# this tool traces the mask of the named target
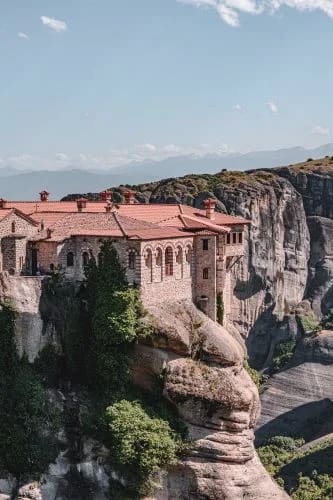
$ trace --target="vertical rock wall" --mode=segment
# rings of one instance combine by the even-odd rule
[[[260,368],[269,362],[274,345],[287,330],[282,326],[286,316],[303,298],[306,286],[308,272],[307,263],[310,251],[309,233],[301,196],[287,180],[279,178],[253,182],[249,175],[249,182],[244,182],[233,188],[222,185],[216,188],[215,193],[224,204],[229,212],[246,217],[251,221],[246,244],[246,255],[234,269],[231,285],[233,296],[230,320],[248,339],[248,350],[253,363]],[[281,325],[282,334],[278,333]]]

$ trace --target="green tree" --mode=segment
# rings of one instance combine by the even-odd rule
[[[90,364],[91,380],[94,386],[110,402],[120,398],[127,392],[130,379],[130,355],[132,351],[134,342],[139,338],[149,333],[148,327],[143,325],[144,310],[137,290],[128,287],[125,274],[125,269],[121,266],[117,252],[110,241],[105,241],[102,245],[98,267],[94,262],[90,263],[87,269],[87,285],[89,306],[92,317],[92,359]]]
[[[110,433],[109,437],[112,449],[112,457],[118,467],[126,473],[126,477],[132,478],[132,486],[138,485],[138,493],[144,494],[148,494],[154,482],[153,481],[154,474],[161,468],[176,463],[176,457],[177,443],[174,433],[167,422],[158,418],[151,418],[138,402],[131,402],[126,400],[122,400],[109,407],[106,411],[108,424]]]
[[[33,369],[25,359],[19,361],[16,351],[14,335],[16,312],[10,304],[6,303],[0,306],[0,467],[7,470],[18,478],[25,474],[38,475],[45,470],[48,464],[56,458],[58,451],[55,437],[59,422],[58,415],[49,402],[46,393]]]

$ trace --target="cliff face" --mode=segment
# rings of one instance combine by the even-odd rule
[[[250,361],[257,367],[263,367],[270,364],[276,343],[289,337],[293,332],[289,325],[289,314],[304,297],[308,274],[307,264],[310,252],[310,243],[309,232],[301,194],[294,187],[289,181],[270,172],[240,173],[223,172],[217,175],[189,176],[178,179],[173,179],[135,187],[139,192],[137,197],[140,202],[158,202],[189,203],[201,208],[203,200],[213,196],[218,200],[218,210],[242,216],[251,221],[246,240],[246,255],[233,269],[231,280],[232,298],[230,302],[231,309],[228,319],[247,340]]]
[[[156,334],[150,345],[138,345],[134,364],[134,374],[136,383],[146,388],[152,387],[156,376],[165,373],[164,395],[174,404],[186,423],[192,445],[183,461],[177,466],[171,469],[165,479],[163,488],[156,496],[156,500],[197,499],[239,499],[247,497],[255,499],[278,498],[289,498],[270,478],[258,459],[253,444],[254,429],[260,410],[258,392],[249,376],[243,367],[244,349],[233,336],[224,328],[212,322],[191,303],[183,301],[149,308],[149,312],[154,316]]]
[[[259,461],[254,449],[254,430],[260,411],[258,391],[243,366],[244,356],[244,346],[236,332],[230,333],[225,329],[211,321],[190,302],[179,302],[149,309],[154,319],[155,335],[148,345],[138,345],[133,360],[133,377],[136,384],[150,390],[156,382],[156,376],[165,377],[164,396],[177,407],[178,412],[185,422],[192,445],[183,460],[177,465],[165,472],[161,490],[156,493],[156,500],[197,499],[240,499],[248,496],[255,499],[274,498],[278,499],[287,498],[283,491],[273,482]],[[38,498],[46,500],[80,498],[78,494],[89,483],[89,493],[85,491],[86,500],[101,500],[107,497],[108,476],[114,475],[108,463],[109,451],[84,436],[80,423],[80,399],[72,392],[52,391],[49,398],[64,412],[66,425],[60,436],[64,450],[43,478],[43,484],[30,483],[21,485],[8,476],[0,481],[0,494],[11,495],[17,490],[16,499]],[[46,280],[30,278],[14,278],[2,273],[0,283],[0,300],[11,299],[18,312],[16,327],[16,341],[21,354],[25,353],[33,362],[42,347],[48,343],[57,344],[61,349],[63,324],[69,299],[64,296],[61,304],[52,293],[52,287]]]
[[[333,332],[325,332],[303,339],[299,343],[293,359],[285,369],[271,378],[267,388],[261,397],[262,409],[256,434],[258,445],[266,439],[275,435],[302,436],[307,442],[333,432],[333,372],[332,368],[333,360]]]

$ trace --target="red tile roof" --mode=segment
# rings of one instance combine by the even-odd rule
[[[185,238],[192,235],[172,227],[161,227],[150,222],[143,221],[139,221],[133,218],[121,215],[117,212],[103,213],[84,213],[76,212],[54,220],[52,224],[48,225],[44,225],[45,230],[41,232],[33,239],[46,239],[49,241],[61,241],[72,236],[127,237],[133,239],[142,239],[181,238]],[[51,229],[51,237],[47,239],[47,229]],[[45,220],[48,218],[48,214],[46,214]]]
[[[74,235],[122,237],[121,236],[142,239],[155,239],[179,237],[185,237],[190,235],[189,231],[198,231],[229,232],[232,225],[239,224],[249,224],[249,220],[239,217],[231,216],[215,212],[214,219],[207,218],[206,211],[185,205],[173,204],[111,204],[110,211],[106,213],[106,201],[88,202],[82,212],[78,212],[77,201],[64,202],[58,201],[36,201],[32,202],[16,201],[7,201],[5,211],[9,212],[11,207],[29,216],[29,220],[34,219],[38,225],[43,221],[45,230],[48,228],[52,229],[52,234],[48,241],[60,241]],[[45,233],[39,233],[38,238],[45,238]]]
[[[38,225],[38,223],[36,221],[26,214],[15,208],[6,208],[4,209],[0,209],[0,221],[3,220],[11,214],[14,213],[18,216],[22,218],[28,222],[33,225]]]

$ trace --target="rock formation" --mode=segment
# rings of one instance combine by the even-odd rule
[[[222,499],[235,500],[243,498],[263,499],[272,498],[289,498],[271,479],[259,461],[253,446],[253,432],[260,410],[260,404],[257,390],[243,366],[244,360],[244,351],[242,345],[224,328],[214,323],[194,307],[191,302],[182,302],[149,308],[149,312],[153,315],[156,334],[149,345],[138,345],[134,362],[134,376],[137,383],[148,389],[153,385],[156,375],[164,374],[165,378],[164,394],[175,406],[186,423],[192,446],[181,464],[171,469],[164,482],[163,489],[156,495],[156,500],[197,499]]]
[[[262,408],[261,414],[256,435],[258,445],[266,439],[276,435],[284,435],[302,437],[308,442],[319,437],[333,432],[333,332],[324,331],[309,338],[302,339],[298,344],[296,352],[290,364],[282,371],[271,378],[261,398]]]

